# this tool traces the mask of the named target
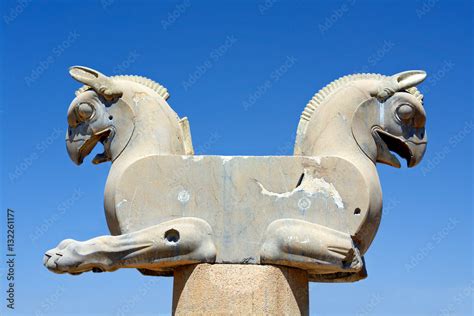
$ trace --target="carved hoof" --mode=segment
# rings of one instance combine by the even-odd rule
[[[261,251],[261,263],[290,266],[306,270],[313,274],[323,274],[339,272],[357,272],[361,270],[363,266],[363,261],[359,251],[348,234],[341,232],[316,224],[300,220],[288,219],[283,219],[272,222],[267,229]]]
[[[43,259],[43,265],[51,271],[58,274],[67,273],[77,275],[87,271],[99,272],[106,271],[111,271],[111,269],[107,267],[107,264],[99,262],[97,256],[88,256],[87,246],[82,242],[70,239],[66,239],[60,243],[57,247],[46,252]]]
[[[347,259],[343,261],[343,266],[345,270],[350,271],[356,272],[361,270],[363,266],[363,261],[358,248],[354,246],[353,247],[348,253],[346,256]]]

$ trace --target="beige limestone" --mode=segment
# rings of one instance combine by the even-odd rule
[[[294,156],[238,157],[194,156],[189,121],[178,116],[168,103],[169,93],[163,86],[149,79],[136,76],[108,76],[87,67],[71,67],[70,76],[86,85],[78,91],[68,110],[66,144],[70,158],[79,165],[99,142],[104,148],[104,152],[95,156],[93,163],[112,162],[105,190],[105,213],[111,234],[84,241],[66,240],[45,253],[44,265],[53,272],[76,274],[89,271],[113,271],[120,268],[136,268],[148,275],[173,275],[173,271],[184,265],[201,263],[268,264],[298,268],[306,271],[310,281],[333,282],[356,281],[367,277],[364,256],[376,235],[382,214],[382,194],[376,163],[400,167],[400,163],[392,151],[405,159],[410,168],[419,163],[426,149],[425,114],[421,95],[415,87],[427,77],[423,71],[408,71],[389,76],[373,74],[360,74],[345,76],[328,85],[315,95],[303,111],[297,131]]]
[[[267,265],[199,264],[176,269],[174,273],[173,309],[174,315],[309,315],[308,286],[308,279],[306,271],[293,268],[268,266]]]

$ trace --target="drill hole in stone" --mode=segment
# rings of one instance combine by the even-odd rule
[[[179,233],[178,231],[174,229],[171,229],[167,231],[166,230],[164,238],[169,242],[175,243],[179,241],[180,237]]]
[[[360,208],[356,208],[354,211],[354,215],[360,215],[361,211]]]

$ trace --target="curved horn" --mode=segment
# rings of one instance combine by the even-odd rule
[[[424,81],[427,75],[425,71],[419,70],[410,70],[412,71],[407,71],[396,74],[391,77],[395,79],[399,86],[399,90],[405,90],[409,88],[417,86],[419,84]]]
[[[90,87],[99,94],[103,96],[106,100],[111,100],[122,96],[123,92],[118,89],[114,83],[112,79],[97,71],[93,69],[87,67],[81,66],[72,66],[69,70],[70,75],[76,80]]]
[[[419,70],[412,70],[395,74],[389,77],[380,84],[376,90],[376,96],[380,101],[384,102],[388,98],[398,91],[405,90],[409,88],[414,87],[423,81],[427,76],[425,71]]]

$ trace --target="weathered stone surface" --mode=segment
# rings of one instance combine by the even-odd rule
[[[366,277],[364,256],[375,236],[382,215],[382,197],[376,163],[383,163],[396,167],[401,166],[393,151],[405,159],[409,167],[415,166],[422,158],[426,148],[425,115],[421,95],[415,87],[427,77],[423,71],[409,71],[389,76],[362,74],[343,77],[330,84],[316,94],[303,111],[297,131],[294,157],[240,157],[194,156],[188,118],[180,118],[167,103],[169,95],[166,88],[151,80],[135,76],[107,76],[87,67],[73,67],[70,71],[72,77],[86,85],[78,91],[68,110],[67,150],[72,160],[79,165],[98,143],[103,143],[104,151],[93,159],[93,163],[112,162],[105,192],[105,210],[111,236],[104,236],[85,241],[66,240],[45,254],[44,264],[53,272],[77,274],[88,271],[111,271],[121,268],[137,268],[145,274],[158,275],[172,275],[175,269],[184,265],[200,263],[272,264],[294,267],[306,270],[311,281],[355,281]]]
[[[309,315],[308,280],[306,271],[293,268],[268,266],[223,264],[219,265],[201,264],[176,269],[174,273],[173,309],[174,315]]]
[[[364,179],[350,163],[336,159],[301,157],[233,157],[211,156],[150,156],[130,165],[117,183],[115,192],[116,216],[120,233],[129,233],[179,217],[194,217],[204,219],[213,229],[213,237],[217,251],[216,263],[260,263],[260,252],[265,236],[266,229],[273,221],[286,218],[299,219],[320,225],[324,229],[310,228],[304,232],[308,237],[301,236],[301,240],[295,235],[295,242],[302,242],[314,234],[315,239],[330,240],[330,233],[345,232],[345,241],[333,239],[326,247],[334,247],[344,249],[349,253],[353,246],[350,236],[362,229],[369,199],[368,192],[351,190],[351,186],[365,187]],[[340,173],[331,172],[336,164]],[[356,208],[363,209],[362,213],[354,214]],[[324,230],[325,226],[335,231]]]

